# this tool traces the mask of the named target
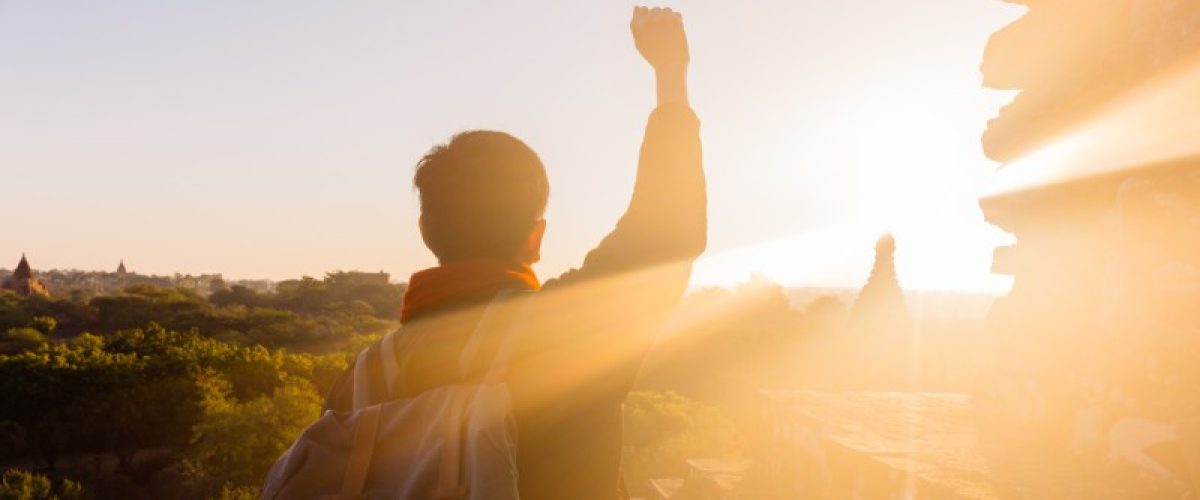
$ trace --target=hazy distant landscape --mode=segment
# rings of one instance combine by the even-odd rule
[[[275,282],[231,280],[219,275],[144,276],[122,267],[114,271],[0,270],[0,283],[18,288],[0,290],[0,442],[8,443],[0,457],[6,467],[48,471],[61,490],[62,480],[100,498],[182,496],[251,498],[268,466],[318,412],[323,395],[359,349],[397,327],[404,286],[383,273],[342,272]],[[930,390],[965,391],[982,366],[982,314],[992,297],[975,294],[901,292],[892,270],[891,253],[880,252],[871,279],[863,289],[785,288],[759,277],[733,287],[694,289],[686,295],[669,329],[660,336],[627,403],[626,474],[638,492],[654,478],[683,476],[692,457],[738,460],[751,452],[749,440],[759,418],[754,410],[760,389],[886,387],[893,383]],[[921,359],[862,355],[921,343]],[[274,431],[250,442],[238,439],[240,434],[268,427]],[[97,433],[113,436],[107,440],[88,439]]]
[[[1004,295],[990,293],[947,291],[905,291],[904,296],[915,318],[942,319],[982,319],[993,302]],[[46,270],[39,273],[41,279],[51,285],[53,289],[66,290],[69,294],[72,290],[89,289],[120,291],[119,282],[115,279],[116,273],[108,271],[86,271],[72,269],[68,270]],[[194,276],[176,273],[170,276],[143,276],[146,281],[168,286],[180,284],[208,292],[212,281],[217,280],[230,286],[239,285],[265,293],[277,287],[278,281],[261,279],[226,279],[221,273],[209,273]],[[813,287],[794,286],[782,288],[793,308],[802,308],[820,297],[834,297],[846,303],[851,302],[860,290],[853,288]],[[0,281],[11,275],[11,269],[0,268]],[[71,282],[86,282],[90,287],[70,287]],[[714,287],[701,286],[693,288],[692,292]],[[403,280],[389,279],[392,283],[403,285]]]

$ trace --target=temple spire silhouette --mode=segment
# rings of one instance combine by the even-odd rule
[[[48,288],[33,276],[32,269],[25,254],[22,252],[22,256],[12,275],[8,277],[0,284],[0,288],[9,290],[23,296],[37,295],[46,296],[50,295]]]
[[[842,358],[844,362],[842,377],[846,388],[858,390],[911,390],[915,383],[909,352],[912,346],[914,329],[897,275],[895,263],[896,241],[890,234],[884,234],[875,244],[875,260],[870,276],[855,300],[849,316]]]
[[[17,279],[28,279],[32,277],[32,271],[27,259],[26,254],[23,252],[20,260],[12,276]]]
[[[875,261],[868,279],[855,301],[851,313],[852,326],[874,329],[878,328],[892,330],[898,327],[909,328],[911,321],[896,271],[895,262],[896,241],[891,234],[885,234],[878,239],[875,248]]]

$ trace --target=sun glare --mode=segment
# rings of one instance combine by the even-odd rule
[[[761,276],[786,286],[844,288],[847,280],[845,269],[857,269],[857,273],[848,279],[864,283],[871,268],[874,242],[884,233],[893,233],[901,243],[896,257],[899,277],[906,290],[978,292],[1002,294],[1011,286],[1011,278],[994,275],[987,281],[962,273],[961,269],[988,268],[990,255],[979,255],[966,249],[936,243],[944,241],[943,229],[935,224],[910,223],[898,219],[890,223],[846,223],[782,237],[747,246],[709,251],[697,261],[691,287],[728,286],[745,282],[756,276]],[[997,230],[984,232],[981,236],[999,246],[1011,239]],[[906,237],[918,243],[907,251],[903,245]]]
[[[1093,115],[1090,119],[1039,149],[1000,170],[993,183],[991,195],[1004,195],[1090,177],[1105,175],[1127,169],[1158,165],[1167,162],[1193,157],[1200,154],[1200,147],[1195,139],[1200,133],[1200,123],[1193,118],[1200,113],[1200,100],[1196,99],[1200,82],[1200,55],[1190,58],[1119,98]]]

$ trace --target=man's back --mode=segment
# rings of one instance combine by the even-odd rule
[[[633,26],[638,48],[657,70],[659,104],[647,124],[632,201],[615,229],[585,258],[583,265],[539,287],[529,267],[499,264],[501,269],[483,261],[447,264],[415,275],[406,298],[404,325],[396,355],[402,358],[398,393],[376,397],[408,397],[435,387],[460,382],[453,368],[487,301],[501,288],[537,290],[519,321],[520,345],[507,377],[517,428],[521,496],[526,499],[612,499],[618,497],[621,442],[621,403],[631,387],[654,334],[683,293],[690,275],[691,263],[704,249],[706,238],[706,204],[698,121],[688,105],[685,85],[688,56],[680,17],[671,11],[638,9]],[[332,390],[326,408],[346,411],[354,402],[346,376]],[[364,372],[382,378],[382,370],[368,362]],[[540,229],[535,227],[533,255],[540,244]],[[494,279],[480,279],[480,272],[491,272]],[[458,279],[476,282],[477,286],[464,286]]]

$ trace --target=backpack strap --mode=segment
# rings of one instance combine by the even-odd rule
[[[491,362],[484,380],[490,384],[497,384],[503,382],[515,354],[520,345],[524,323],[525,312],[528,306],[532,292],[515,292],[509,295],[509,313],[506,318],[507,324],[503,325],[505,329],[501,342]]]
[[[382,404],[373,392],[385,391],[384,401],[394,395],[401,369],[396,357],[397,341],[395,331],[383,337],[377,345],[363,349],[358,355],[351,372],[352,394],[352,406],[358,413],[352,445],[344,474],[341,492],[333,500],[350,500],[361,499],[368,477],[378,431]],[[488,367],[485,383],[500,383],[518,344],[517,331],[529,292],[505,290],[496,294],[485,309],[459,357],[459,374],[465,379],[485,349],[485,344],[496,341],[498,332],[503,331]],[[460,499],[465,497],[468,489],[462,484],[461,475],[463,416],[472,392],[472,385],[460,384],[456,388],[444,426],[444,446],[441,452],[435,499]],[[376,388],[368,368],[370,357],[379,356],[384,385]]]
[[[396,341],[396,335],[397,331],[392,331],[384,336],[380,343],[380,353],[383,376],[386,394],[386,398],[390,399],[398,393],[395,386],[399,383],[400,371],[399,364],[397,360]]]
[[[358,421],[355,425],[353,441],[345,472],[341,491],[337,498],[341,500],[360,499],[365,488],[373,454],[378,430],[382,405],[377,404],[363,408],[358,414]]]
[[[368,366],[369,354],[373,351],[369,347],[363,349],[358,355],[353,367],[353,372],[351,380],[352,384],[352,404],[351,408],[355,410],[366,407],[371,404],[371,391],[370,382],[371,378],[368,371]]]
[[[459,370],[464,383],[457,386],[444,427],[444,447],[441,452],[437,486],[434,493],[434,499],[460,499],[466,497],[467,489],[462,483],[461,473],[463,422],[464,410],[472,393],[472,385],[465,383],[475,362],[482,354],[484,346],[495,332],[503,328],[504,334],[489,366],[485,382],[494,383],[501,381],[518,342],[515,333],[519,313],[524,307],[526,293],[509,290],[505,290],[496,294],[482,314],[476,327],[460,355]]]
[[[446,499],[457,499],[465,497],[467,490],[462,483],[461,477],[463,412],[470,392],[469,386],[459,384],[456,388],[451,407],[443,427],[444,439],[439,462],[437,486],[433,493],[433,498],[437,500]]]
[[[398,345],[405,340],[399,337],[401,330],[394,330],[384,336],[376,343],[360,351],[350,369],[350,381],[352,398],[351,409],[360,409],[370,405],[392,400],[402,389],[403,380],[401,376],[403,370],[397,356]]]
[[[502,381],[508,365],[519,343],[518,331],[525,306],[532,292],[513,290],[502,290],[495,295],[482,314],[473,332],[464,346],[459,358],[459,374],[464,381],[468,379],[481,356],[485,354],[485,346],[493,342],[499,342],[492,355],[484,381],[488,383],[497,383]]]

